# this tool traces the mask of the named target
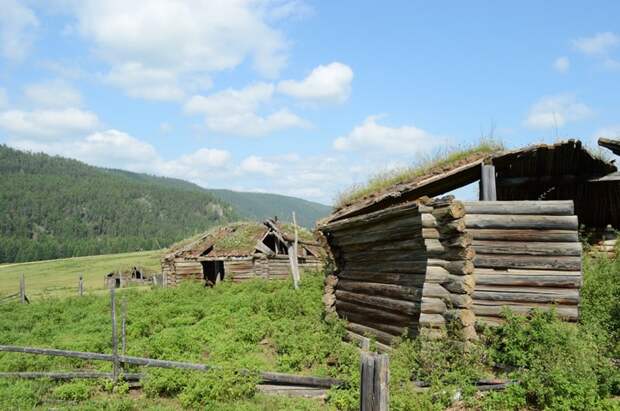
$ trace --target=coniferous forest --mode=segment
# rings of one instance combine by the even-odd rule
[[[77,161],[40,154],[25,153],[0,145],[0,262],[16,262],[161,248],[192,234],[237,218],[231,206],[214,197],[197,186],[177,180],[92,167]]]

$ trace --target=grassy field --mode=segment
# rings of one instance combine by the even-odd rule
[[[79,275],[83,275],[86,293],[104,289],[104,275],[112,271],[139,266],[159,272],[160,268],[160,257],[164,251],[160,250],[150,251],[81,257],[42,261],[0,265],[0,297],[18,292],[19,288],[19,274],[24,274],[25,278],[27,295],[30,299],[52,295],[64,295],[77,293]]]

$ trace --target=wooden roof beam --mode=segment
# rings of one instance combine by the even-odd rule
[[[617,140],[605,138],[599,138],[598,143],[598,145],[608,149],[612,151],[616,155],[620,156],[620,140]]]

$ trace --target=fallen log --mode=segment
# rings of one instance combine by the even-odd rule
[[[561,201],[485,201],[463,202],[467,214],[523,215],[548,215],[571,216],[575,213],[572,200],[565,201]]]

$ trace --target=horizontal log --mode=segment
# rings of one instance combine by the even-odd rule
[[[388,242],[413,239],[421,236],[421,228],[417,226],[404,226],[397,229],[387,231],[367,232],[360,232],[347,236],[337,236],[339,235],[330,236],[328,242],[335,247],[345,248],[348,246],[363,246],[367,244],[380,243],[384,244]]]
[[[546,230],[524,229],[478,229],[468,228],[467,232],[473,236],[474,240],[487,240],[510,241],[526,241],[549,242],[579,242],[577,230]]]
[[[346,313],[354,313],[367,316],[369,320],[377,322],[382,321],[392,325],[409,326],[417,317],[415,318],[411,316],[403,314],[399,314],[358,304],[337,300],[336,303],[336,309],[339,315],[347,319]]]
[[[92,379],[107,378],[111,379],[114,377],[114,373],[91,371],[75,371],[73,372],[0,372],[0,378],[32,379],[42,378],[56,380],[88,379]],[[144,377],[144,374],[138,373],[122,373],[121,375],[123,380],[128,381],[138,381]]]
[[[473,244],[476,252],[483,254],[498,254],[521,255],[561,256],[581,256],[582,250],[582,245],[578,242],[525,242],[503,241],[475,240]]]
[[[391,240],[385,242],[369,243],[360,243],[351,245],[347,245],[341,248],[341,253],[370,252],[395,251],[404,251],[425,249],[425,245],[424,240],[421,235],[417,235],[401,239]]]
[[[577,271],[581,270],[581,258],[576,256],[528,256],[492,255],[477,253],[474,259],[474,264],[476,267],[491,268],[520,268],[543,269],[565,270],[570,271]]]
[[[549,215],[572,216],[574,213],[574,208],[572,200],[567,201],[471,201],[467,201],[463,202],[467,214],[495,214],[500,215],[504,214],[517,215]]]
[[[470,260],[474,257],[475,253],[474,249],[470,247],[445,247],[439,240],[429,239],[425,241],[428,258],[438,258],[450,261],[465,260]]]
[[[451,305],[455,307],[462,308],[468,308],[473,304],[473,300],[471,296],[466,294],[456,294],[450,292],[442,286],[438,284],[429,283],[425,283],[422,294],[423,297],[439,298],[443,300],[446,304]]]
[[[474,273],[476,286],[487,285],[521,286],[544,287],[564,287],[562,288],[573,287],[577,288],[581,286],[582,279],[581,275],[565,275],[561,276],[557,275],[522,275],[500,274],[484,274]]]
[[[393,284],[388,284],[364,282],[356,281],[352,280],[340,279],[336,287],[337,290],[342,290],[356,293],[360,293],[370,295],[375,295],[396,298],[402,300],[414,302],[420,302],[422,295],[422,287],[412,287]]]
[[[527,276],[581,276],[581,271],[569,271],[537,269],[504,269],[482,268],[476,267],[475,272],[476,276],[491,275]]]
[[[429,257],[428,264],[429,267],[439,267],[443,268],[452,274],[463,275],[470,274],[474,272],[474,263],[471,261],[448,261],[440,259],[430,259]]]
[[[111,354],[107,354],[42,348],[14,346],[8,345],[0,345],[0,352],[12,352],[77,358],[86,360],[115,361],[115,356]],[[285,383],[312,386],[329,387],[343,384],[342,381],[331,378],[323,377],[301,376],[281,373],[269,372],[258,372],[261,381],[269,383]],[[125,356],[120,355],[118,359],[121,363],[151,367],[166,368],[188,369],[200,371],[209,371],[216,368],[205,364],[200,364],[176,361],[169,361],[139,357]],[[239,372],[245,374],[251,374],[250,370],[240,368]]]
[[[347,251],[343,252],[341,256],[345,262],[359,262],[366,261],[379,263],[393,261],[425,261],[428,257],[427,250],[423,246],[418,248],[409,250],[372,251],[357,251],[353,252]],[[437,240],[429,240],[433,242]]]
[[[381,221],[392,218],[396,218],[402,215],[407,215],[413,212],[417,214],[418,204],[415,202],[409,202],[409,203],[387,208],[357,216],[348,218],[344,218],[337,221],[321,225],[319,225],[318,229],[323,232],[328,231],[334,231],[342,227],[350,226],[354,226],[357,224],[366,224],[373,221]]]
[[[394,336],[401,336],[408,333],[410,324],[406,325],[397,325],[391,324],[384,322],[378,321],[374,321],[370,319],[366,315],[355,312],[347,312],[341,311],[341,314],[345,315],[348,321],[363,325],[370,328],[376,329]],[[414,317],[411,323],[417,323],[418,316]]]
[[[441,298],[431,297],[423,297],[422,299],[421,312],[427,314],[444,314],[447,310],[447,306],[445,302]]]
[[[545,307],[537,307],[522,305],[505,304],[492,306],[486,305],[474,304],[473,310],[476,316],[485,316],[502,318],[505,307],[517,314],[524,315],[529,313],[534,309],[548,310],[555,309],[555,310],[560,318],[572,321],[577,321],[579,316],[579,311],[577,306],[562,306],[548,305]]]
[[[431,328],[440,327],[445,325],[445,318],[440,314],[426,314],[424,313],[420,315],[419,323],[421,327],[433,327]]]
[[[399,313],[405,313],[411,315],[420,313],[421,309],[421,301],[416,302],[385,297],[381,296],[364,294],[341,290],[336,290],[335,293],[337,300],[347,301],[353,303],[358,303],[377,308],[393,311]]]
[[[465,208],[462,202],[458,201],[451,201],[446,204],[441,206],[437,206],[433,207],[432,215],[434,216],[437,221],[453,220],[461,218],[465,216]]]
[[[564,294],[532,293],[506,292],[480,291],[476,290],[473,294],[473,299],[476,304],[479,300],[486,300],[508,302],[508,301],[521,302],[551,303],[564,304],[579,304],[579,294],[571,289],[567,289]]]
[[[426,274],[427,260],[413,261],[348,261],[343,267],[339,267],[343,270],[360,271],[374,271],[380,273],[391,273],[414,274]]]
[[[390,284],[421,288],[425,280],[425,274],[419,274],[385,273],[361,271],[354,271],[346,269],[338,274],[338,278],[353,280],[371,282],[375,283]]]
[[[529,215],[504,215],[482,214],[467,214],[465,218],[467,228],[482,229],[496,229],[500,228],[513,229],[531,229],[544,230],[548,229],[561,230],[577,230],[578,226],[578,221],[577,216],[551,216]]]
[[[368,344],[368,338],[365,337],[351,331],[347,330],[347,334],[345,336],[345,340],[355,343],[361,347],[365,346],[365,344]],[[389,353],[393,350],[391,347],[385,344],[378,342],[375,343],[378,352],[385,353]]]
[[[349,226],[351,225],[344,226],[337,230],[330,231],[330,234],[337,237],[346,237],[361,233],[375,233],[389,231],[395,229],[402,229],[406,227],[417,227],[421,228],[422,223],[420,214],[415,213],[410,213],[407,215],[402,215],[396,218],[392,218],[388,220],[375,222],[362,225]]]
[[[345,326],[346,329],[360,335],[366,336],[370,336],[374,337],[379,341],[384,344],[391,345],[393,340],[395,336],[376,329],[359,324],[349,321]]]

